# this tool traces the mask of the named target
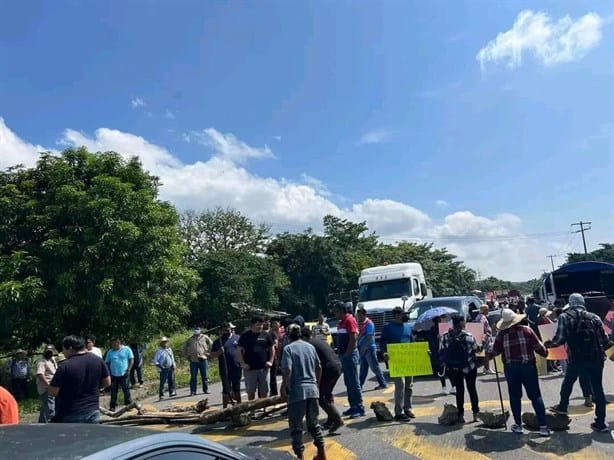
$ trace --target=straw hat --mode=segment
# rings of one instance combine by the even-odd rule
[[[541,307],[539,310],[539,315],[542,315],[547,317],[551,315],[552,313],[553,312],[544,307]]]
[[[169,342],[169,339],[165,336],[164,336],[160,338],[159,343]]]
[[[513,310],[505,308],[503,309],[501,315],[501,319],[497,323],[497,330],[504,330],[509,328],[517,324],[527,316],[524,314],[516,314]]]

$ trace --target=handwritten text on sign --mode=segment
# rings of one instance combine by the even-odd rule
[[[389,360],[389,371],[391,377],[420,376],[432,374],[432,370],[430,358],[428,352],[428,342],[414,342],[416,343],[388,344],[387,349]]]

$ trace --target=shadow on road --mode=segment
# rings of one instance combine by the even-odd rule
[[[522,436],[509,431],[497,430],[492,430],[484,428],[479,428],[469,433],[465,434],[465,444],[467,449],[484,454],[495,452],[503,452],[517,449],[522,447],[526,442],[526,436]]]
[[[415,427],[415,434],[420,436],[425,435],[440,435],[449,433],[460,430],[465,426],[460,424],[454,425],[441,425],[437,423],[417,422],[415,423],[411,423],[409,424]]]
[[[538,453],[548,453],[563,456],[570,453],[579,451],[591,445],[593,441],[593,433],[571,433],[563,431],[561,432],[555,432],[549,439],[540,438],[537,434],[527,440],[527,446]]]

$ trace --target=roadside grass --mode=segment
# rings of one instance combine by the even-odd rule
[[[159,338],[155,338],[146,344],[144,352],[144,367],[143,371],[144,383],[143,387],[134,392],[135,399],[141,399],[158,394],[159,375],[152,361],[158,346]],[[173,350],[177,365],[176,376],[176,389],[183,389],[189,386],[190,375],[189,370],[189,363],[183,354],[183,346],[191,335],[191,330],[186,330],[169,337],[170,348]],[[36,394],[35,376],[31,374],[31,380],[29,386],[29,397],[19,403],[20,415],[32,415],[38,413],[40,409],[40,401]],[[208,374],[210,383],[215,383],[220,381],[217,359],[210,359]],[[0,381],[6,388],[10,388],[10,380],[7,375],[2,375]],[[0,369],[5,370],[8,360],[0,360]],[[31,370],[33,369],[38,356],[30,358]],[[118,403],[124,402],[121,390],[118,396]],[[210,336],[211,340],[216,340],[216,336]],[[198,387],[201,388],[200,377]]]

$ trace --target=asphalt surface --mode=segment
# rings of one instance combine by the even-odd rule
[[[413,408],[417,417],[408,423],[378,422],[370,409],[366,416],[355,420],[346,420],[346,426],[340,429],[338,434],[326,437],[328,459],[374,459],[381,460],[453,458],[457,460],[504,459],[543,459],[564,458],[589,460],[614,458],[614,433],[594,433],[590,428],[594,409],[585,408],[578,382],[574,388],[569,411],[572,422],[569,431],[554,432],[550,438],[540,438],[536,432],[527,431],[523,436],[509,432],[511,417],[507,429],[492,430],[483,427],[480,422],[449,427],[437,424],[437,417],[441,414],[444,403],[455,403],[455,396],[443,394],[438,380],[433,378],[417,378],[414,385]],[[161,425],[151,427],[160,430],[176,430],[200,435],[212,440],[233,446],[262,446],[292,452],[286,418],[279,415],[273,415],[246,427],[234,430],[223,423],[211,426],[171,426]],[[221,386],[215,384],[210,386],[211,394],[190,397],[187,389],[180,390],[177,397],[159,402],[154,397],[143,401],[146,408],[164,409],[172,405],[188,405],[207,396],[214,407],[221,404]],[[481,411],[501,411],[495,375],[480,375],[477,380]],[[365,383],[364,399],[366,408],[374,401],[384,401],[393,412],[393,384],[384,390],[372,390],[377,384],[373,377]],[[557,403],[562,377],[558,373],[540,377],[542,393],[547,407]],[[614,362],[606,361],[604,375],[604,384],[607,400],[614,402]],[[348,407],[342,379],[336,387],[335,401],[341,412]],[[315,452],[310,437],[305,434],[306,458],[311,458]],[[614,431],[614,404],[609,404],[606,421]],[[505,380],[501,380],[504,407],[509,410]],[[466,419],[471,420],[471,409],[465,396]],[[523,411],[532,411],[530,401],[523,401]]]

